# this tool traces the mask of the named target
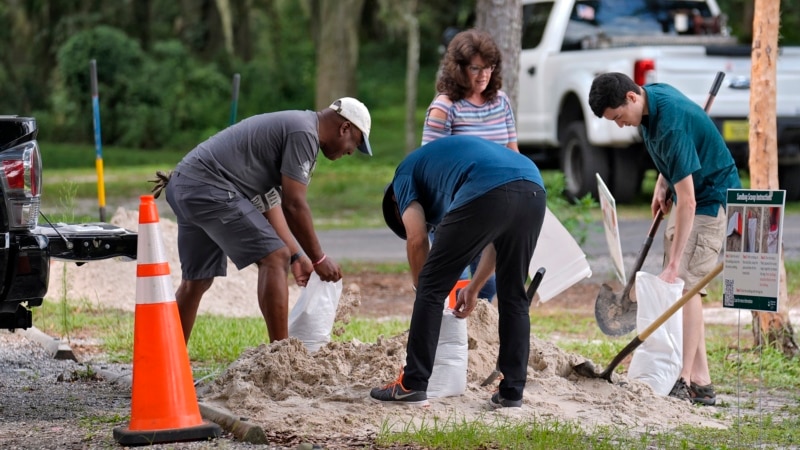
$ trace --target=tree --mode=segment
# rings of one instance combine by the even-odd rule
[[[749,166],[751,189],[778,189],[777,129],[776,122],[776,67],[778,55],[779,0],[756,0],[754,13],[753,30],[750,107]],[[788,314],[788,308],[784,307],[782,312],[772,313],[753,311],[753,334],[756,342],[774,345],[788,356],[798,355],[798,348]],[[785,265],[781,258],[780,273],[779,304],[787,306],[788,300]]]
[[[364,3],[364,0],[312,0],[312,15],[316,17],[311,22],[316,29],[314,33],[316,53],[316,85],[315,106],[317,110],[327,107],[333,100],[345,96],[355,96],[357,91],[357,83],[356,70],[358,64],[359,44],[359,37],[358,28]]]
[[[488,31],[493,37],[503,56],[503,90],[507,93],[516,114],[516,109],[518,93],[519,59],[519,54],[521,50],[522,10],[522,0],[478,0],[476,6],[476,27]]]
[[[381,0],[380,4],[380,20],[385,26],[389,33],[398,35],[405,34],[406,40],[405,120],[405,149],[407,154],[419,146],[418,131],[419,127],[416,121],[416,115],[418,84],[420,64],[420,31],[419,20],[417,16],[417,0]]]

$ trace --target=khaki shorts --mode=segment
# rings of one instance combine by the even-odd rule
[[[727,222],[726,212],[724,208],[720,206],[717,216],[696,215],[693,222],[693,226],[683,254],[679,270],[679,277],[685,281],[684,291],[688,291],[716,267],[724,241]],[[675,230],[675,214],[670,214],[664,236],[664,267],[669,263],[669,248],[671,248]],[[705,287],[700,292],[702,296],[706,295]]]

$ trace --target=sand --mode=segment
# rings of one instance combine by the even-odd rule
[[[488,424],[502,424],[512,421],[528,422],[539,419],[573,423],[588,430],[598,426],[610,426],[639,431],[655,431],[690,425],[720,428],[730,425],[715,416],[716,407],[700,408],[653,392],[649,385],[615,374],[614,384],[601,379],[588,379],[575,374],[571,367],[585,360],[582,356],[564,352],[550,342],[532,338],[523,408],[509,408],[493,411],[485,406],[498,382],[486,387],[479,385],[494,370],[498,344],[496,306],[482,301],[467,320],[468,348],[467,390],[460,396],[431,399],[428,408],[378,404],[368,398],[369,389],[394,381],[404,363],[406,335],[381,337],[376,343],[329,343],[311,355],[299,340],[293,338],[247,350],[202,392],[202,400],[220,406],[273,432],[292,432],[312,438],[372,436],[383,427],[397,430],[437,423],[456,425],[465,421],[482,421]],[[118,281],[135,279],[135,261],[107,261],[78,267],[71,263],[53,262],[49,299],[82,298],[88,303],[133,310],[135,305],[135,283]],[[255,299],[256,269],[250,268],[240,271],[229,265],[229,275],[216,281],[200,307],[200,313],[245,317],[260,316]],[[176,245],[176,223],[162,219],[160,225],[175,287],[180,279]],[[335,328],[340,329],[360,303],[359,290],[345,287],[339,306]],[[138,213],[119,209],[110,222],[132,230],[137,230]],[[300,290],[292,285],[289,297],[295,302]],[[599,368],[608,362],[594,362]],[[67,286],[61,285],[66,273]]]

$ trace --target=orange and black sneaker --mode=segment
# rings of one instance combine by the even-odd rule
[[[403,372],[401,371],[399,376],[395,381],[380,388],[373,388],[370,393],[370,396],[373,401],[389,404],[420,406],[429,406],[426,391],[406,390],[402,384],[402,380]]]

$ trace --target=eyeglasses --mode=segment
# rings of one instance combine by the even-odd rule
[[[496,66],[496,65],[483,66],[483,67],[475,65],[468,65],[467,68],[470,73],[474,75],[476,75],[480,73],[480,72],[487,71],[491,74],[493,72]]]

